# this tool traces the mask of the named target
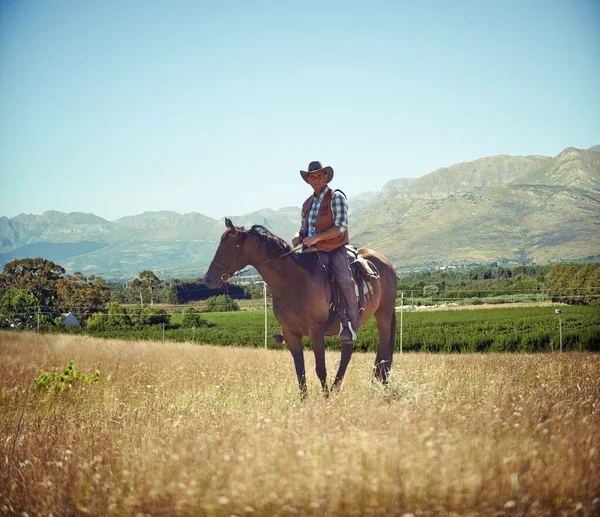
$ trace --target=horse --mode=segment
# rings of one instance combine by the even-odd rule
[[[306,334],[310,339],[315,357],[317,375],[325,396],[329,393],[325,360],[325,335],[336,335],[339,328],[339,316],[326,331],[330,310],[328,298],[329,284],[324,271],[318,265],[311,253],[297,253],[287,242],[260,225],[254,225],[249,229],[234,226],[229,218],[225,218],[226,229],[204,279],[209,288],[221,288],[229,278],[250,264],[255,268],[272,291],[272,310],[282,329],[282,336],[292,355],[302,398],[306,397],[307,389],[302,339]],[[395,306],[397,287],[397,279],[394,267],[384,256],[375,251],[363,248],[358,251],[358,256],[369,260],[379,272],[379,278],[371,279],[371,295],[366,298],[360,320],[362,325],[374,314],[378,326],[379,344],[373,372],[375,378],[386,384],[392,361],[396,335],[396,321]],[[331,389],[335,390],[341,384],[353,351],[353,343],[342,343],[341,361]]]

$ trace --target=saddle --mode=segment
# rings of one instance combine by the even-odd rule
[[[355,284],[356,298],[356,302],[359,306],[359,314],[365,311],[364,306],[365,302],[374,292],[372,281],[380,278],[379,272],[374,264],[370,261],[358,255],[358,250],[350,245],[345,246],[353,279]],[[329,309],[329,315],[323,331],[327,332],[331,327],[336,319],[343,316],[346,310],[343,300],[338,288],[332,271],[318,259],[318,255],[315,252],[314,256],[319,268],[323,273],[329,285],[328,299],[330,300]],[[273,337],[279,344],[284,344],[284,337],[280,334],[274,334]],[[318,250],[316,248],[306,248],[302,253],[311,253]]]
[[[364,311],[365,300],[369,298],[373,293],[372,280],[379,279],[380,275],[375,265],[370,261],[358,255],[357,249],[347,244],[345,248],[348,258],[352,275],[355,285],[356,296],[359,309],[359,314]],[[328,331],[337,317],[345,314],[346,309],[344,304],[344,300],[340,293],[332,272],[325,264],[318,260],[318,256],[315,254],[319,266],[324,272],[330,288],[330,295],[329,316],[324,331]]]

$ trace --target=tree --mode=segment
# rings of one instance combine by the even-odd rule
[[[0,276],[0,289],[16,288],[33,294],[37,299],[40,305],[45,308],[55,308],[57,301],[57,281],[64,275],[65,269],[51,261],[39,257],[37,258],[16,259],[4,265],[3,272]]]
[[[591,305],[600,305],[600,300],[597,298],[600,294],[600,264],[588,263],[579,268],[573,277],[571,286],[574,292],[574,296],[573,300],[577,303]]]
[[[246,294],[250,296],[253,299],[262,299],[264,296],[264,288],[262,282],[258,283],[254,283],[249,285],[244,285],[243,288]],[[270,297],[272,296],[269,286],[267,284],[267,296]]]
[[[150,304],[153,305],[156,295],[156,293],[160,286],[160,281],[156,275],[150,270],[145,270],[140,273],[139,276],[130,283],[130,287],[139,294],[140,305],[143,307],[145,299],[150,301]]]
[[[35,318],[39,305],[38,299],[30,292],[19,289],[13,287],[8,289],[6,293],[0,299],[0,328],[9,328],[13,327],[20,328],[34,328],[37,323],[37,318]]]
[[[433,297],[433,296],[438,294],[439,290],[438,286],[433,284],[428,285],[424,286],[423,291],[423,296],[426,297]]]
[[[140,306],[143,308],[144,300],[143,296],[144,292],[143,286],[141,280],[139,278],[133,279],[130,284],[130,287],[134,292],[139,293]]]
[[[169,291],[173,303],[187,303],[195,301],[205,300],[211,297],[226,293],[224,288],[216,289],[212,289],[208,288],[201,278],[189,280],[174,280],[170,282]],[[239,286],[234,284],[228,284],[226,289],[229,295],[237,299],[248,299],[252,296],[246,291],[246,287]],[[260,291],[262,294],[262,286],[260,286]]]
[[[588,263],[584,265],[578,264],[560,264],[551,266],[547,276],[547,285],[548,291],[553,301],[559,301],[571,304],[579,304],[600,305],[600,301],[598,288],[600,285],[600,265],[595,263]]]
[[[160,281],[157,276],[153,272],[149,270],[144,270],[139,275],[141,282],[142,287],[146,289],[149,294],[150,304],[153,305],[155,294],[158,289],[160,285]]]
[[[127,303],[129,298],[127,297],[128,291],[126,283],[113,281],[109,283],[110,287],[110,302]]]
[[[109,300],[110,296],[110,287],[104,278],[93,275],[86,277],[81,272],[75,272],[73,276],[69,275],[59,279],[57,282],[57,289],[60,307],[65,312],[72,312],[76,314],[80,320],[85,320],[92,314],[101,310]]]

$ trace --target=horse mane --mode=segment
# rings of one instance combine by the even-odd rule
[[[257,246],[265,250],[269,256],[278,256],[290,251],[292,248],[288,242],[269,231],[268,229],[260,225],[253,225],[248,231],[248,235],[256,236]]]
[[[248,230],[247,235],[256,237],[257,248],[266,251],[270,258],[277,258],[292,251],[292,247],[288,242],[274,234],[262,225],[254,225]],[[309,271],[313,274],[317,273],[319,269],[313,255],[309,253],[302,253],[297,252],[289,254],[289,257],[299,266]]]

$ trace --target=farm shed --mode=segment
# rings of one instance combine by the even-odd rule
[[[71,312],[64,314],[61,315],[61,322],[64,327],[71,327],[75,326],[80,327],[81,325],[79,321]]]

